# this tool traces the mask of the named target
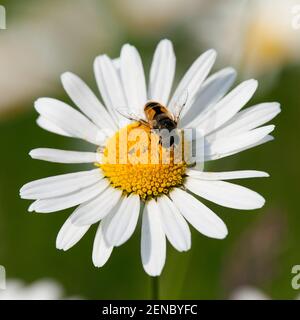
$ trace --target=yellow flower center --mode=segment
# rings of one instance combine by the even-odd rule
[[[102,170],[106,178],[109,179],[112,187],[120,189],[126,194],[135,193],[145,200],[157,197],[163,194],[168,194],[171,189],[182,185],[187,165],[183,159],[183,139],[179,138],[179,142],[168,147],[163,147],[159,140],[159,135],[152,132],[150,128],[138,122],[135,122],[119,130],[115,135],[108,139],[105,148],[103,152],[101,164],[97,164]]]
[[[246,34],[246,40],[244,48],[245,51],[244,62],[245,66],[251,64],[258,70],[266,70],[266,68],[271,68],[288,60],[291,56],[291,51],[288,45],[288,38],[286,34],[282,29],[280,24],[276,27],[272,18],[264,16],[262,17],[255,17],[255,20],[250,24]]]

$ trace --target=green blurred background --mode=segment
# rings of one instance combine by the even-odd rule
[[[150,295],[150,279],[143,270],[140,257],[140,228],[127,243],[113,252],[111,259],[102,269],[94,268],[91,258],[93,239],[96,229],[92,228],[77,245],[67,252],[58,251],[54,246],[57,233],[70,211],[48,214],[31,214],[26,211],[30,202],[19,199],[19,188],[25,183],[35,179],[82,169],[79,165],[51,164],[30,159],[28,152],[35,147],[48,147],[79,150],[87,147],[83,143],[41,130],[35,123],[37,117],[32,103],[40,96],[51,96],[70,102],[63,90],[58,76],[65,71],[71,71],[78,74],[97,92],[92,70],[93,58],[103,52],[117,58],[122,44],[128,42],[138,47],[143,58],[145,70],[148,71],[154,49],[159,39],[168,38],[173,41],[177,58],[177,81],[197,56],[210,47],[217,48],[219,55],[214,71],[230,64],[239,70],[239,81],[255,76],[260,82],[260,87],[251,102],[279,101],[282,105],[282,112],[276,119],[275,141],[231,157],[207,164],[206,168],[218,171],[249,169],[266,170],[272,177],[240,182],[264,195],[267,201],[261,210],[241,212],[208,204],[228,224],[229,236],[223,242],[207,238],[192,230],[192,249],[186,253],[178,253],[169,245],[166,266],[160,279],[161,299],[228,299],[239,287],[250,286],[257,288],[273,299],[294,299],[299,292],[291,287],[291,267],[300,263],[299,167],[300,159],[299,144],[300,94],[300,31],[297,27],[297,13],[292,10],[298,1],[226,1],[184,0],[147,1],[53,0],[10,1],[2,1],[7,13],[7,30],[0,30],[0,135],[1,139],[0,218],[0,264],[5,266],[8,278],[18,278],[29,284],[40,279],[50,278],[64,286],[65,295],[94,299],[148,299]]]

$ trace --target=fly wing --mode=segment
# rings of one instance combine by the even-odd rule
[[[127,108],[116,108],[116,110],[119,114],[128,119],[134,121],[141,121],[141,120],[138,116],[131,112],[129,112]]]
[[[128,119],[128,120],[135,121],[139,122],[147,126],[150,126],[148,122],[147,122],[143,119],[142,119],[138,116],[131,112],[129,112],[127,108],[116,108],[116,111],[124,117]]]
[[[180,96],[178,100],[175,104],[174,109],[174,113],[173,115],[176,122],[178,122],[180,118],[182,112],[187,103],[188,99],[188,92],[186,89],[185,93]]]

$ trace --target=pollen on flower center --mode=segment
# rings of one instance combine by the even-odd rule
[[[159,141],[159,136],[151,131],[150,128],[137,122],[135,122],[121,129],[107,141],[102,157],[101,163],[97,164],[102,170],[106,178],[109,179],[112,187],[120,189],[126,194],[135,193],[145,200],[157,197],[163,194],[168,194],[171,189],[182,185],[185,176],[186,164],[184,160],[182,160],[183,148],[172,146],[168,148],[163,147]]]

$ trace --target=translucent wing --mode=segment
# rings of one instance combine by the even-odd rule
[[[188,91],[184,91],[186,92],[182,95],[180,97],[176,103],[175,102],[174,111],[174,118],[176,122],[178,122],[182,112],[187,103],[188,99]]]
[[[124,117],[128,119],[128,120],[140,122],[144,124],[145,125],[149,126],[148,122],[142,119],[138,116],[131,112],[129,112],[127,108],[116,108],[116,111]]]
[[[116,110],[119,114],[128,119],[134,121],[140,121],[140,118],[138,116],[131,112],[129,112],[127,108],[117,108]]]

